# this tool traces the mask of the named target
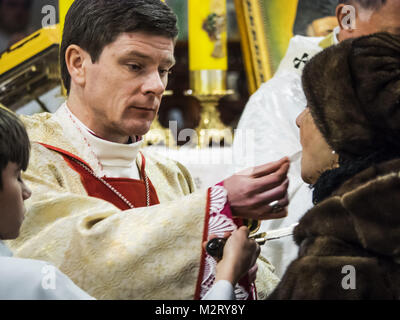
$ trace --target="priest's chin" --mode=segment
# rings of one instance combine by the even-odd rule
[[[126,126],[126,130],[122,130],[124,131],[124,136],[128,136],[132,137],[137,136],[141,137],[147,134],[150,130],[153,120],[150,120],[136,119],[132,121],[131,120],[128,126]]]

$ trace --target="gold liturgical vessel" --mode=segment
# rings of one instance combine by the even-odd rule
[[[200,124],[196,129],[198,140],[198,147],[202,148],[206,148],[213,144],[232,144],[232,129],[224,125],[220,119],[220,115],[217,109],[218,104],[221,98],[235,92],[226,89],[227,55],[227,29],[226,0],[189,0],[189,55],[190,83],[191,89],[185,92],[186,95],[192,96],[199,100],[202,107]]]

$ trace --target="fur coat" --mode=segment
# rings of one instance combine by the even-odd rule
[[[400,299],[400,158],[379,164],[374,165],[350,178],[326,199],[310,210],[304,215],[294,233],[294,238],[299,248],[298,257],[289,266],[279,285],[268,299]]]

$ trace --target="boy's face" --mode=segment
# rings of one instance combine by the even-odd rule
[[[7,240],[17,238],[24,218],[25,210],[24,201],[28,199],[31,195],[31,191],[24,183],[21,178],[21,168],[15,163],[9,162],[7,166],[2,173],[2,181],[3,187],[0,191],[0,240]]]

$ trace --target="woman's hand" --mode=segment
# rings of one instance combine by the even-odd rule
[[[216,277],[215,282],[222,280],[230,281],[234,287],[240,279],[247,273],[249,274],[250,281],[254,281],[256,276],[257,270],[256,260],[260,253],[260,247],[253,239],[249,239],[249,229],[246,227],[241,227],[230,235],[226,234],[225,236],[229,236],[224,248],[223,257],[217,264],[216,269]]]

